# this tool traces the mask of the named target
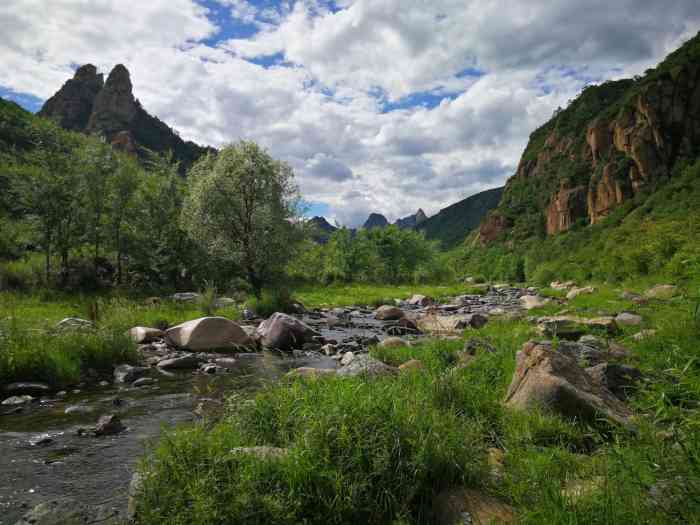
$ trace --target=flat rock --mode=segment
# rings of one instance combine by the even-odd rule
[[[619,330],[613,317],[602,317],[586,319],[573,316],[553,316],[538,318],[538,329],[543,336],[550,337],[557,337],[569,339],[577,339],[591,329],[605,332],[609,334],[614,334]]]
[[[587,294],[591,294],[595,292],[595,288],[590,286],[586,287],[575,287],[568,291],[566,297],[569,301],[581,295]]]
[[[285,375],[288,377],[301,377],[313,379],[326,376],[331,376],[337,374],[335,369],[322,368],[304,367],[300,367],[290,371]]]
[[[141,377],[132,383],[132,386],[135,387],[139,388],[140,387],[149,386],[157,383],[157,380],[153,378],[147,377]]]
[[[647,290],[644,294],[645,297],[652,299],[662,299],[660,300],[670,299],[676,295],[678,290],[675,285],[670,285],[660,284],[662,285],[657,285]]]
[[[504,403],[509,406],[521,409],[531,409],[542,408],[565,417],[579,420],[592,421],[601,416],[626,427],[631,427],[631,411],[605,387],[596,383],[574,359],[560,352],[552,352],[551,347],[529,340],[518,353],[516,359],[516,369]]]
[[[321,337],[320,333],[307,324],[289,315],[279,312],[274,314],[268,319],[261,323],[256,332],[257,336],[264,347],[278,349],[284,351],[290,351],[294,349],[302,348],[304,344],[314,342],[314,337]]]
[[[157,363],[157,367],[164,370],[185,369],[197,369],[201,363],[204,362],[204,358],[195,354],[186,354],[173,357],[167,357]]]
[[[55,326],[56,329],[60,331],[85,330],[94,328],[94,324],[90,321],[79,318],[65,318],[57,323]]]
[[[172,300],[180,302],[192,302],[198,300],[202,296],[198,293],[192,292],[180,292],[172,295],[171,298]]]
[[[424,295],[416,294],[411,297],[406,303],[412,306],[418,306],[425,307],[430,305],[435,304],[435,300],[432,298]]]
[[[19,405],[29,403],[35,400],[34,396],[28,395],[22,395],[18,396],[12,396],[5,399],[0,404],[5,405]]]
[[[381,348],[397,348],[401,347],[410,346],[409,342],[399,337],[387,337],[378,344],[377,346]]]
[[[231,349],[254,346],[254,342],[241,326],[231,320],[221,317],[206,317],[186,322],[166,330],[167,339],[173,344],[178,347],[194,351],[224,349]]]
[[[615,317],[615,322],[620,325],[633,326],[637,326],[641,324],[644,319],[639,315],[627,312],[622,312]]]
[[[516,523],[516,514],[513,508],[495,497],[473,489],[460,487],[443,490],[433,500],[434,524],[439,525],[482,525]]]
[[[563,291],[568,290],[575,287],[576,283],[573,281],[559,282],[561,281],[554,281],[550,283],[550,288],[555,289],[553,290]]]
[[[5,385],[2,390],[4,394],[15,396],[23,395],[38,396],[46,394],[50,392],[50,388],[47,384],[38,382],[15,382]]]

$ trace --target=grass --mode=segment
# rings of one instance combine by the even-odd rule
[[[314,308],[336,306],[347,306],[393,304],[394,299],[406,299],[415,294],[420,294],[439,299],[469,293],[469,286],[462,284],[440,285],[386,285],[364,284],[351,284],[345,285],[333,284],[324,287],[314,286],[302,286],[295,291],[294,296],[308,308]]]
[[[144,461],[145,483],[139,503],[139,523],[432,523],[434,495],[446,486],[467,485],[492,494],[513,505],[522,524],[700,523],[700,370],[697,343],[700,327],[692,315],[694,302],[683,298],[639,306],[620,300],[618,290],[605,288],[590,296],[581,296],[568,305],[575,315],[592,315],[603,309],[636,309],[657,332],[655,337],[638,342],[629,337],[637,328],[626,329],[618,338],[633,351],[628,361],[643,370],[645,379],[629,401],[637,416],[638,433],[587,425],[546,414],[506,410],[502,402],[513,373],[515,355],[523,342],[534,336],[532,325],[519,321],[492,322],[477,333],[497,347],[497,353],[479,353],[467,367],[455,367],[463,341],[429,340],[415,346],[372,350],[374,356],[394,366],[415,358],[425,363],[423,370],[383,379],[342,378],[300,379],[266,387],[250,401],[233,396],[226,419],[168,431]],[[229,453],[233,447],[266,445],[287,448],[290,454],[279,460],[263,460]],[[494,446],[504,452],[503,474],[498,482],[489,473],[486,451]],[[329,296],[343,297],[336,289]]]

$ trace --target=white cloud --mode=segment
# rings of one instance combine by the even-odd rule
[[[330,204],[332,217],[355,226],[374,210],[393,220],[422,208],[430,214],[474,192],[499,185],[513,172],[530,132],[579,91],[587,81],[640,73],[700,28],[700,17],[695,0],[681,0],[670,6],[645,0],[579,2],[575,0],[503,2],[395,0],[249,2],[245,0],[217,0],[227,19],[215,20],[212,12],[190,0],[152,0],[147,3],[128,2],[61,0],[52,1],[50,15],[33,0],[5,0],[0,7],[0,54],[4,66],[0,72],[0,86],[46,98],[71,76],[75,65],[91,62],[107,73],[115,63],[124,63],[131,72],[135,93],[147,110],[177,129],[187,139],[218,146],[241,138],[254,139],[295,167],[305,199]],[[260,29],[254,37],[207,45],[224,24],[242,22]],[[431,109],[402,102],[421,99],[421,92],[453,95]],[[279,54],[288,62],[266,68],[246,60]],[[403,109],[383,112],[385,102],[398,103]]]

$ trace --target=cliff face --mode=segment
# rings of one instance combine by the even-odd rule
[[[126,67],[120,64],[114,67],[105,82],[102,74],[98,74],[95,66],[88,64],[79,68],[73,79],[68,80],[58,92],[46,102],[38,114],[43,117],[54,118],[61,126],[71,130],[102,135],[116,147],[143,157],[148,150],[156,152],[172,152],[175,160],[180,161],[183,170],[187,168],[202,155],[212,149],[200,147],[192,142],[183,141],[174,130],[155,117],[147,113],[133,95],[133,87],[129,72]]]
[[[91,116],[95,99],[104,85],[103,74],[98,74],[95,65],[87,64],[79,68],[72,79],[69,79],[55,95],[48,99],[37,115],[44,117],[55,118],[61,126],[69,130],[82,131],[86,129]]]
[[[700,154],[700,34],[640,78],[611,82],[589,87],[566,109],[556,113],[550,121],[533,133],[515,174],[507,183],[497,212],[512,223],[497,234],[524,237],[543,234],[551,235],[565,231],[579,221],[591,224],[599,222],[616,207],[632,198],[641,191],[652,191],[672,175],[674,166],[681,160],[692,160]],[[486,242],[493,240],[495,222],[491,219],[482,224],[480,237]]]

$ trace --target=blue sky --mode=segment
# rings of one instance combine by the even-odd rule
[[[0,95],[34,111],[69,78],[77,65],[91,62],[106,74],[119,62],[130,70],[135,94],[147,110],[175,128],[186,139],[217,146],[242,138],[255,140],[294,168],[303,197],[311,204],[310,211],[351,226],[361,224],[370,212],[381,212],[392,221],[423,208],[429,215],[471,194],[503,183],[514,171],[529,134],[591,82],[641,73],[700,29],[700,11],[695,0],[677,0],[672,6],[649,0],[515,0],[505,3],[470,0],[282,0],[151,0],[137,3],[94,0],[86,10],[84,3],[56,0],[49,17],[33,0],[4,0],[0,16],[0,58]]]

